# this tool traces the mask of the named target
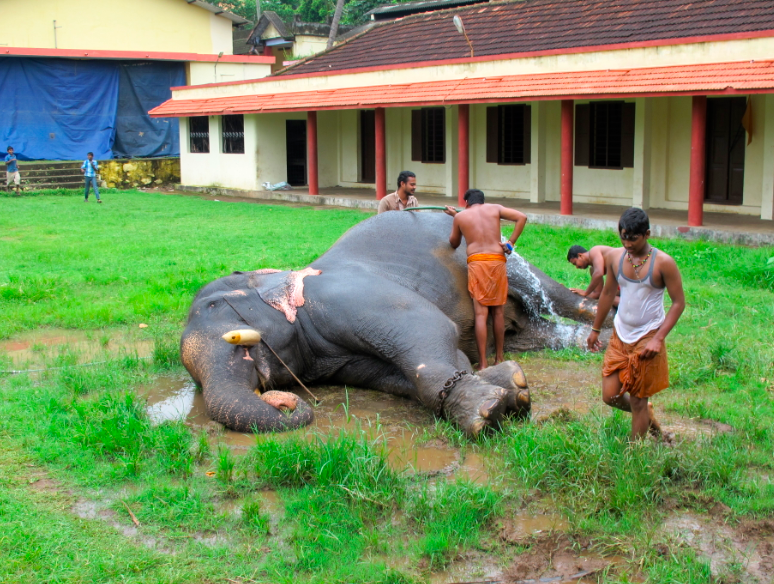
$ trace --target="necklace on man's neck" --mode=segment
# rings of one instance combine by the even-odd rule
[[[651,245],[645,258],[641,262],[636,264],[633,259],[629,251],[626,251],[626,255],[629,262],[632,266],[635,274],[635,278],[639,280],[639,269],[643,267],[647,262],[651,256],[653,251],[653,247]]]

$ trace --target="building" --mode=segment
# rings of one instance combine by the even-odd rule
[[[274,70],[278,70],[296,61],[313,55],[326,50],[331,28],[330,24],[302,22],[298,14],[291,23],[285,23],[274,11],[263,11],[252,30],[235,32],[234,39],[235,44],[234,49],[235,54],[260,54],[266,56],[275,56],[277,60]],[[340,26],[338,30],[339,35],[344,35],[353,28],[349,26]]]
[[[308,185],[312,195],[323,186],[374,187],[378,197],[384,196],[400,169],[416,171],[421,190],[460,196],[470,184],[492,195],[540,201],[561,201],[562,213],[571,214],[573,202],[627,205],[688,211],[689,225],[701,225],[704,210],[774,218],[774,4],[768,0],[617,0],[503,0],[420,13],[377,23],[334,47],[260,80],[176,88],[170,100],[151,111],[153,117],[180,117],[183,184],[257,190],[264,181]],[[244,140],[236,145],[227,135],[236,127],[244,130]]]
[[[0,144],[13,144],[20,159],[72,159],[92,150],[98,158],[137,156],[179,156],[179,131],[176,119],[152,120],[146,112],[171,97],[170,87],[256,78],[269,75],[275,59],[259,56],[232,56],[232,28],[249,22],[202,0],[101,0],[95,3],[84,0],[40,0],[0,3]]]

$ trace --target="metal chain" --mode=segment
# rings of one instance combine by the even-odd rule
[[[469,373],[465,370],[457,370],[451,378],[450,378],[444,383],[443,388],[438,394],[440,399],[435,411],[435,415],[438,417],[442,416],[444,403],[456,383]]]

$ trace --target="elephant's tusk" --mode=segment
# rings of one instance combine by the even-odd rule
[[[253,346],[261,342],[261,333],[253,329],[241,329],[239,330],[235,330],[228,332],[222,336],[223,340],[234,345]]]

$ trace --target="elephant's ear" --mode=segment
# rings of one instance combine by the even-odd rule
[[[311,268],[306,268],[302,270],[282,273],[282,278],[278,281],[271,277],[264,280],[265,285],[257,288],[258,294],[265,303],[282,312],[290,324],[295,322],[298,307],[304,305],[303,286],[303,279],[308,276],[320,275],[321,271]]]

